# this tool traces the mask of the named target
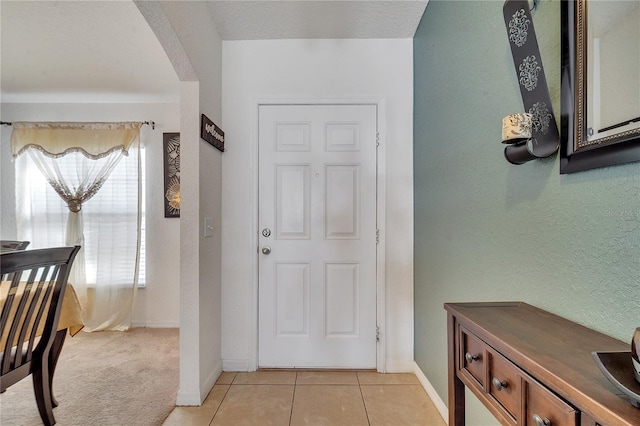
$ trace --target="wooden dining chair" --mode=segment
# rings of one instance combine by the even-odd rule
[[[5,240],[0,240],[0,249],[2,253],[10,251],[25,250],[30,243],[30,241]]]
[[[54,341],[60,316],[64,294],[71,266],[80,247],[75,246],[0,253],[0,265],[2,306],[0,316],[0,393],[31,374],[37,406],[44,425],[55,425],[50,373],[53,368],[49,355]]]

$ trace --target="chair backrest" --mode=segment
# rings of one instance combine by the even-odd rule
[[[25,250],[30,243],[30,241],[5,240],[0,240],[0,249],[2,253],[10,251]]]
[[[34,355],[38,356],[49,351],[54,339],[58,324],[64,295],[71,266],[80,246],[7,252],[0,254],[0,273],[2,281],[0,285],[2,304],[0,316],[0,377],[3,390],[30,374],[30,365]]]

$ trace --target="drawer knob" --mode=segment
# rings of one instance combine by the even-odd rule
[[[465,357],[468,363],[471,363],[478,360],[480,358],[476,355],[472,355],[471,353],[467,352],[465,355]]]
[[[508,387],[508,383],[506,381],[502,381],[496,377],[495,376],[492,380],[493,386],[497,389],[495,390],[500,391],[504,388],[506,388]]]
[[[533,417],[533,419],[535,426],[551,426],[551,421],[547,418],[543,418],[538,415],[539,414],[534,414]]]

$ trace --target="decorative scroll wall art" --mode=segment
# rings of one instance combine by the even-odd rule
[[[505,148],[505,156],[508,161],[514,164],[522,164],[532,159],[548,157],[554,154],[559,148],[559,133],[554,116],[550,97],[532,19],[528,0],[508,0],[504,3],[503,10],[504,18],[522,98],[526,113],[531,114],[532,120],[532,133],[531,138],[524,142],[511,144]]]
[[[180,217],[180,133],[163,133],[164,178],[164,206],[165,218]]]

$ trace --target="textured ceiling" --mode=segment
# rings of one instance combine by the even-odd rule
[[[0,101],[8,102],[176,102],[179,98],[179,81],[162,47],[133,1],[18,1],[0,0],[0,7],[0,71]],[[256,1],[237,0],[233,1],[208,1],[209,10],[223,40],[240,40],[302,38],[412,38],[427,4],[427,0],[403,1],[396,0],[374,1],[297,0],[281,1],[268,0]]]
[[[179,100],[179,82],[167,57],[155,36],[134,4],[128,1],[109,2],[101,1],[0,1],[1,25],[1,74],[2,102],[158,102]]]

